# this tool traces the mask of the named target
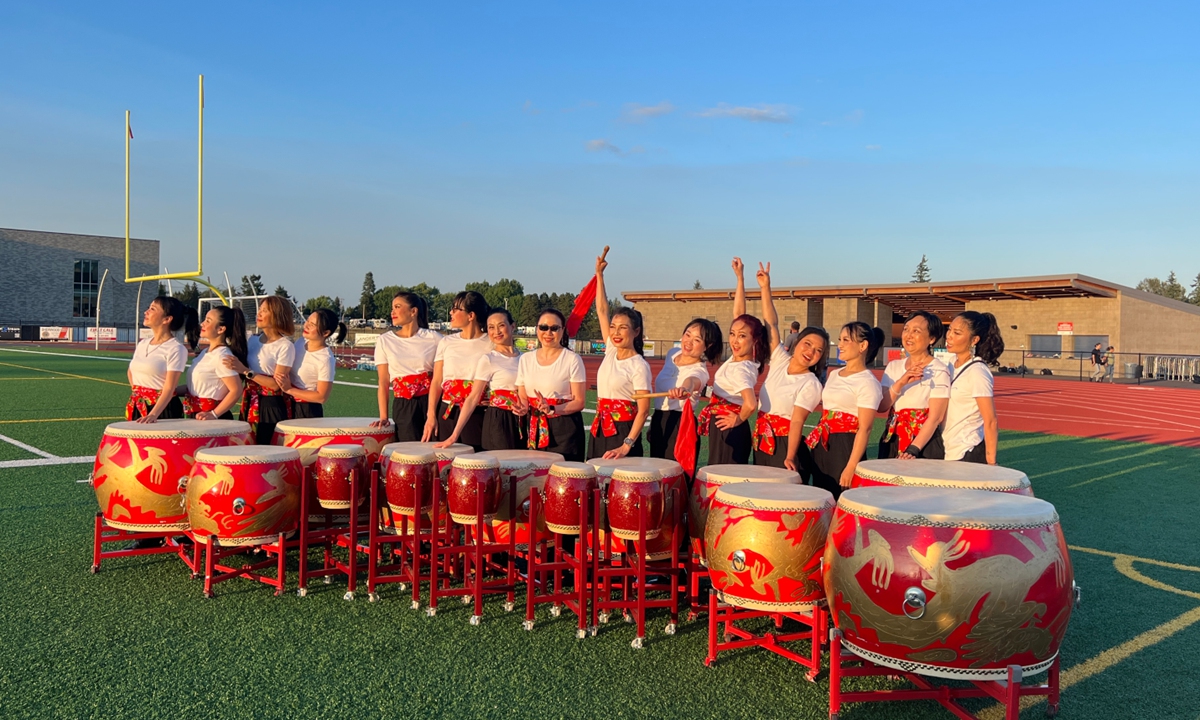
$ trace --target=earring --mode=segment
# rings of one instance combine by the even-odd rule
[[[971,358],[976,356],[976,344],[972,343],[970,347]]]

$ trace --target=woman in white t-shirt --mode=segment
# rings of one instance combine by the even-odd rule
[[[287,391],[293,402],[293,418],[319,418],[324,416],[323,406],[328,400],[336,373],[336,359],[328,343],[340,344],[344,340],[347,330],[345,324],[340,322],[332,310],[322,308],[310,314],[302,328],[302,338],[294,343],[296,359],[290,377],[291,388]]]
[[[527,440],[528,449],[559,453],[568,461],[582,462],[585,458],[585,433],[581,414],[586,402],[586,371],[581,358],[567,347],[566,318],[555,308],[546,308],[539,316],[537,328],[538,349],[521,355],[518,365],[516,385],[520,400],[528,405],[530,418]]]
[[[159,296],[152,301],[143,315],[143,324],[153,332],[152,337],[138,342],[128,368],[127,375],[132,391],[125,409],[125,419],[151,424],[159,419],[177,419],[183,417],[183,407],[175,395],[178,382],[187,365],[188,349],[176,339],[175,333],[184,330],[189,346],[194,349],[198,335],[198,324],[196,312],[187,308],[178,300],[169,296]]]
[[[293,344],[294,323],[291,304],[281,296],[269,296],[260,302],[256,317],[256,324],[260,332],[248,340],[248,363],[243,363],[233,357],[224,358],[225,364],[241,373],[246,382],[240,412],[240,419],[250,424],[254,431],[257,444],[264,445],[272,444],[276,424],[290,417],[290,402],[286,392],[290,387],[290,374],[295,362],[295,348]]]
[[[811,476],[811,461],[807,447],[801,440],[802,430],[809,414],[820,404],[822,388],[819,378],[825,369],[828,334],[821,328],[809,327],[798,333],[794,351],[790,356],[781,342],[770,282],[770,262],[764,267],[761,263],[755,277],[760,287],[764,321],[768,332],[768,345],[771,352],[767,375],[758,393],[758,411],[754,434],[754,464],[799,470],[805,478]]]
[[[828,490],[837,498],[843,489],[849,488],[856,466],[864,457],[878,408],[882,400],[881,385],[867,366],[873,362],[884,340],[883,331],[856,320],[843,326],[838,339],[839,358],[845,362],[844,366],[830,372],[822,393],[823,412],[820,422],[808,436],[807,443],[811,451],[813,464],[812,485]]]
[[[944,325],[937,315],[921,310],[913,313],[903,326],[902,341],[907,357],[888,362],[882,380],[883,400],[877,410],[888,417],[886,429],[878,445],[878,458],[911,458],[944,459],[944,452],[940,424],[944,418],[950,390],[950,376],[948,366],[932,356],[932,347],[944,337]]]
[[[233,419],[231,409],[242,394],[242,382],[238,372],[224,364],[225,357],[235,357],[244,365],[247,360],[247,350],[245,321],[241,310],[221,305],[209,310],[200,326],[200,336],[205,347],[193,361],[187,373],[187,384],[176,389],[183,402],[185,416],[199,420]]]
[[[457,294],[453,300],[450,312],[450,326],[461,331],[456,335],[449,335],[443,338],[436,352],[429,401],[429,413],[423,435],[424,441],[448,438],[456,429],[466,399],[471,393],[475,369],[480,358],[492,349],[492,343],[485,330],[490,311],[488,304],[481,294],[473,291],[465,291]],[[472,446],[476,452],[482,450],[482,433],[484,409],[478,405],[472,409],[458,434],[462,443]]]
[[[599,324],[605,345],[605,355],[597,374],[597,411],[590,429],[591,443],[588,455],[592,458],[618,459],[624,457],[641,457],[645,454],[641,435],[649,414],[650,398],[633,399],[634,394],[648,394],[652,386],[652,375],[643,350],[644,337],[642,315],[632,308],[621,307],[610,315],[603,274],[606,266],[607,246],[596,262],[596,307]]]
[[[990,313],[964,311],[953,319],[947,332],[946,349],[956,355],[951,371],[949,400],[943,430],[946,460],[961,460],[978,463],[997,464],[998,427],[993,396],[993,375],[988,366],[996,364],[1004,349],[1004,343],[995,317]]]
[[[701,398],[710,378],[709,365],[718,363],[723,349],[721,332],[717,323],[703,318],[694,318],[685,328],[678,347],[668,351],[663,365],[654,381],[654,393],[668,393],[668,396],[653,400],[654,412],[649,423],[648,437],[651,457],[676,460],[692,473],[697,466],[700,443],[697,436],[694,417],[691,422],[691,443],[694,447],[693,458],[677,458],[676,449],[685,407],[692,413],[687,400]]]
[[[700,414],[699,423],[700,434],[709,436],[707,464],[745,464],[749,461],[753,447],[753,433],[749,421],[757,409],[755,389],[758,379],[769,358],[768,331],[759,319],[745,313],[745,299],[744,266],[740,258],[734,257],[732,264],[737,283],[733,315],[728,338],[731,357],[720,366],[713,378],[713,393],[709,403]]]
[[[395,329],[380,335],[375,346],[374,357],[378,376],[377,397],[379,418],[372,426],[382,427],[387,424],[390,398],[390,408],[397,441],[421,441],[430,415],[427,395],[431,389],[434,361],[442,336],[428,328],[428,310],[424,299],[415,293],[400,291],[393,298],[391,308],[391,322]]]
[[[484,451],[521,449],[525,446],[525,435],[521,419],[529,410],[517,393],[516,382],[520,355],[514,347],[515,322],[507,309],[492,309],[487,321],[487,330],[492,349],[479,358],[474,371],[469,395],[463,403],[454,430],[436,446],[446,448],[458,441],[463,429],[478,407],[484,407],[481,437],[481,446]]]

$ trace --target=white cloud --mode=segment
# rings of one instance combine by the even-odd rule
[[[526,114],[533,115],[537,115],[543,111],[533,106],[532,100],[526,100],[522,107],[522,111]]]
[[[638,103],[627,103],[624,108],[622,119],[627,122],[641,122],[647,119],[664,116],[673,112],[676,108],[668,101],[665,100],[655,105],[642,105]]]
[[[639,146],[635,146],[627,150],[623,150],[606,139],[595,139],[585,142],[585,149],[589,152],[604,152],[611,153],[618,156],[625,156],[644,153],[646,148]]]
[[[718,103],[718,105],[698,113],[699,117],[732,117],[754,122],[785,123],[791,122],[792,119],[787,107],[783,105],[735,106],[725,103]]]
[[[870,144],[865,146],[865,150],[870,151],[878,151],[882,149],[882,146],[877,144]]]

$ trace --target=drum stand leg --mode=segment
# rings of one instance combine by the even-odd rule
[[[549,542],[543,540],[538,532],[543,511],[544,494],[542,490],[533,488],[530,499],[530,542],[529,565],[526,581],[526,617],[523,627],[527,630],[533,630],[536,604],[552,603],[551,616],[558,616],[563,605],[577,616],[576,638],[583,639],[588,635],[588,604],[590,586],[589,563],[586,538],[589,525],[587,496],[581,492],[579,499],[579,519],[580,535],[572,552],[566,551],[566,543],[560,540],[554,547],[555,557],[553,561],[548,560]],[[573,585],[570,594],[563,590],[563,574],[566,570],[573,573]]]
[[[193,567],[193,577],[195,573],[194,567],[188,563],[185,546],[174,542],[173,537],[186,534],[186,530],[172,530],[139,532],[116,529],[106,524],[102,513],[97,512],[94,519],[93,552],[93,562],[90,569],[91,573],[98,573],[102,560],[146,555],[165,554],[178,554],[189,567]],[[161,538],[163,542],[162,546],[142,548],[105,551],[103,545],[117,542],[126,543],[137,540]]]
[[[814,605],[809,611],[793,611],[777,613],[745,609],[720,602],[718,590],[710,588],[708,612],[708,654],[705,660],[705,666],[713,666],[720,652],[747,647],[761,647],[807,668],[806,678],[814,683],[821,669],[821,648],[825,639],[828,614],[822,604]],[[737,626],[737,621],[771,617],[777,629],[781,631],[785,618],[801,625],[803,629],[798,632],[787,633],[771,631],[758,635]],[[783,645],[805,640],[810,642],[810,651],[807,656],[792,651]],[[722,634],[717,632],[722,623],[724,627]]]
[[[286,554],[289,544],[285,537],[285,533],[280,533],[274,542],[255,546],[242,546],[221,550],[215,535],[210,535],[205,550],[205,578],[204,595],[208,598],[214,597],[213,586],[240,577],[245,577],[265,584],[274,588],[276,596],[281,595],[286,583]],[[229,557],[238,556],[252,550],[262,550],[270,557],[257,563],[245,564],[238,568],[222,564],[218,562]],[[275,566],[276,576],[272,578],[257,571]],[[299,541],[293,541],[290,546],[295,547]]]

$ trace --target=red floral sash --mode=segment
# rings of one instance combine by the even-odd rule
[[[834,433],[856,433],[859,428],[859,420],[857,415],[849,413],[825,410],[822,415],[820,422],[809,434],[806,441],[810,449],[819,444],[824,448],[828,449],[829,436]]]
[[[255,431],[260,418],[259,398],[263,396],[270,397],[284,395],[283,391],[279,389],[269,389],[252,381],[246,383],[243,393],[239,418],[243,421],[249,423]],[[291,404],[287,403],[287,416],[291,417]]]
[[[739,414],[742,406],[724,399],[717,396],[713,396],[705,407],[700,411],[698,420],[699,426],[699,435],[704,436],[709,435],[710,422],[715,414],[730,414],[734,415]]]
[[[893,436],[898,438],[898,452],[905,452],[918,435],[928,418],[929,412],[928,408],[910,408],[891,413],[884,436],[884,442],[890,442]]]
[[[512,411],[520,404],[519,396],[515,390],[495,389],[488,394],[487,401],[491,407]]]
[[[470,394],[472,386],[472,380],[455,379],[444,382],[442,386],[442,401],[448,404],[442,415],[442,419],[447,419],[455,406],[461,407]]]
[[[211,412],[220,404],[216,399],[199,397],[189,393],[181,397],[185,417],[194,418],[199,412]]]
[[[133,386],[131,395],[125,409],[125,420],[133,421],[139,412],[142,417],[148,416],[155,405],[162,391],[144,386]]]
[[[529,432],[527,442],[527,448],[531,450],[540,450],[549,446],[549,433],[547,416],[531,406]],[[545,402],[552,407],[563,403],[563,401],[546,397]]]
[[[635,417],[637,412],[637,404],[631,400],[607,398],[599,398],[596,415],[590,428],[591,436],[596,437],[601,430],[605,437],[612,437],[617,433],[616,422],[632,421]]]
[[[431,385],[432,375],[428,373],[421,373],[392,379],[391,387],[394,397],[408,399],[412,399],[416,397],[427,395]]]
[[[790,431],[791,419],[777,415],[759,412],[757,416],[754,432],[754,447],[769,455],[774,455],[778,437],[787,437]]]

